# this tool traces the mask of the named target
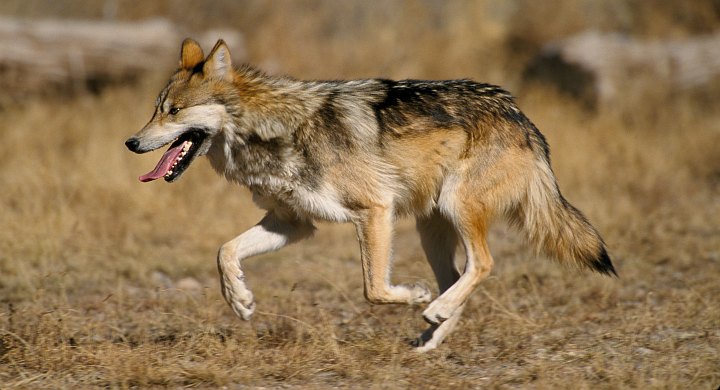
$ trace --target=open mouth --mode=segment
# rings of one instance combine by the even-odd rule
[[[192,129],[178,137],[171,145],[169,149],[164,153],[160,160],[152,171],[139,177],[140,182],[147,182],[162,178],[168,182],[172,182],[178,178],[189,166],[195,157],[197,152],[205,139],[207,135],[201,131],[196,129]]]

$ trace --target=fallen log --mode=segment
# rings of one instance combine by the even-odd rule
[[[118,22],[74,20],[21,20],[0,18],[0,92],[0,104],[22,100],[31,96],[56,94],[61,93],[96,92],[108,85],[135,81],[143,74],[154,71],[166,71],[176,65],[181,41],[190,34],[167,21],[158,19],[136,22]],[[208,50],[219,37],[225,39],[233,48],[233,53],[238,61],[244,60],[243,39],[239,32],[230,30],[211,30],[194,36]]]
[[[620,95],[626,93],[629,87],[650,89],[659,87],[669,91],[683,91],[704,86],[720,75],[720,33],[695,37],[681,40],[663,40],[647,41],[635,39],[621,34],[591,31],[547,44],[525,69],[523,77],[526,81],[539,82],[550,84],[575,97],[590,107],[607,104]]]

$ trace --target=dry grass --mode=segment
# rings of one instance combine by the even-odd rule
[[[0,111],[2,141],[0,145],[0,250],[0,383],[2,388],[151,387],[243,387],[458,388],[480,387],[595,388],[716,388],[720,382],[720,207],[720,116],[713,111],[720,88],[710,86],[706,94],[655,98],[628,93],[622,109],[591,115],[549,90],[523,90],[519,104],[548,137],[553,151],[553,163],[565,195],[584,211],[605,236],[621,276],[618,281],[576,272],[530,255],[516,234],[498,225],[490,235],[497,268],[473,296],[457,332],[438,350],[419,356],[406,343],[424,328],[420,307],[372,306],[363,301],[357,245],[351,226],[322,225],[314,239],[246,262],[247,275],[258,300],[258,311],[252,322],[240,322],[221,299],[214,261],[217,247],[258,220],[261,214],[251,203],[247,192],[216,177],[206,162],[196,163],[177,184],[137,182],[136,176],[153,165],[158,155],[138,157],[126,151],[122,142],[148,118],[155,95],[163,83],[162,76],[148,78],[142,85],[114,88],[96,96],[34,102]],[[473,23],[461,16],[437,25],[434,39],[406,41],[415,34],[428,34],[412,22],[431,20],[422,5],[430,4],[449,15],[479,16],[486,3],[457,3],[449,8],[420,1],[391,27],[371,20],[398,5],[386,5],[367,11],[367,18],[338,18],[335,23],[344,35],[322,34],[332,12],[318,8],[317,23],[284,19],[299,5],[272,13],[253,1],[246,4],[259,22],[247,24],[250,58],[302,77],[349,77],[353,76],[436,77],[469,76],[513,83],[513,75],[501,71],[514,56],[506,50],[488,61],[471,48],[484,43],[501,49],[505,30],[479,43],[472,41]],[[410,222],[402,222],[397,233],[396,281],[432,280]],[[308,34],[301,39],[270,34],[294,28]],[[490,27],[506,11],[483,18]],[[437,51],[458,62],[437,60]],[[18,5],[13,12],[31,13]],[[378,45],[360,45],[362,38]]]

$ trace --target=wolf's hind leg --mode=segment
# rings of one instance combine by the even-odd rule
[[[449,288],[458,280],[460,276],[455,265],[455,251],[458,244],[458,238],[454,227],[438,210],[434,210],[429,216],[418,217],[416,221],[416,227],[420,235],[421,244],[430,265],[436,278],[440,294],[441,294]]]
[[[493,265],[493,261],[486,241],[486,237],[489,220],[489,214],[480,203],[479,205],[466,204],[461,208],[462,212],[453,218],[453,222],[464,246],[466,254],[466,264],[462,275],[457,281],[430,304],[422,314],[429,323],[437,325],[454,317],[454,313],[460,310],[478,283],[490,273]]]
[[[416,303],[429,302],[431,296],[429,291],[421,286],[391,285],[390,281],[391,261],[392,254],[393,216],[392,209],[381,207],[374,207],[364,211],[356,223],[357,232],[361,250],[361,258],[364,281],[364,295],[369,302],[378,304],[405,303],[412,304]]]
[[[440,295],[457,282],[460,276],[455,263],[455,251],[458,244],[458,238],[454,227],[438,210],[434,210],[429,216],[416,218],[416,226],[421,238],[421,243],[437,281]],[[416,351],[425,352],[436,348],[455,327],[462,313],[464,305],[454,311],[451,317],[440,324],[433,324],[415,341]]]
[[[218,252],[217,261],[220,277],[222,294],[235,313],[244,320],[249,320],[255,309],[255,305],[252,293],[246,284],[244,274],[241,268],[241,262],[249,257],[277,250],[289,244],[312,235],[314,228],[311,223],[293,218],[282,218],[270,210],[259,223],[234,239],[222,245]]]

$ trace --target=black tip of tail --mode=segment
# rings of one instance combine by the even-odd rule
[[[619,277],[607,253],[606,248],[602,247],[600,255],[596,258],[590,261],[589,265],[594,271],[610,276]]]

